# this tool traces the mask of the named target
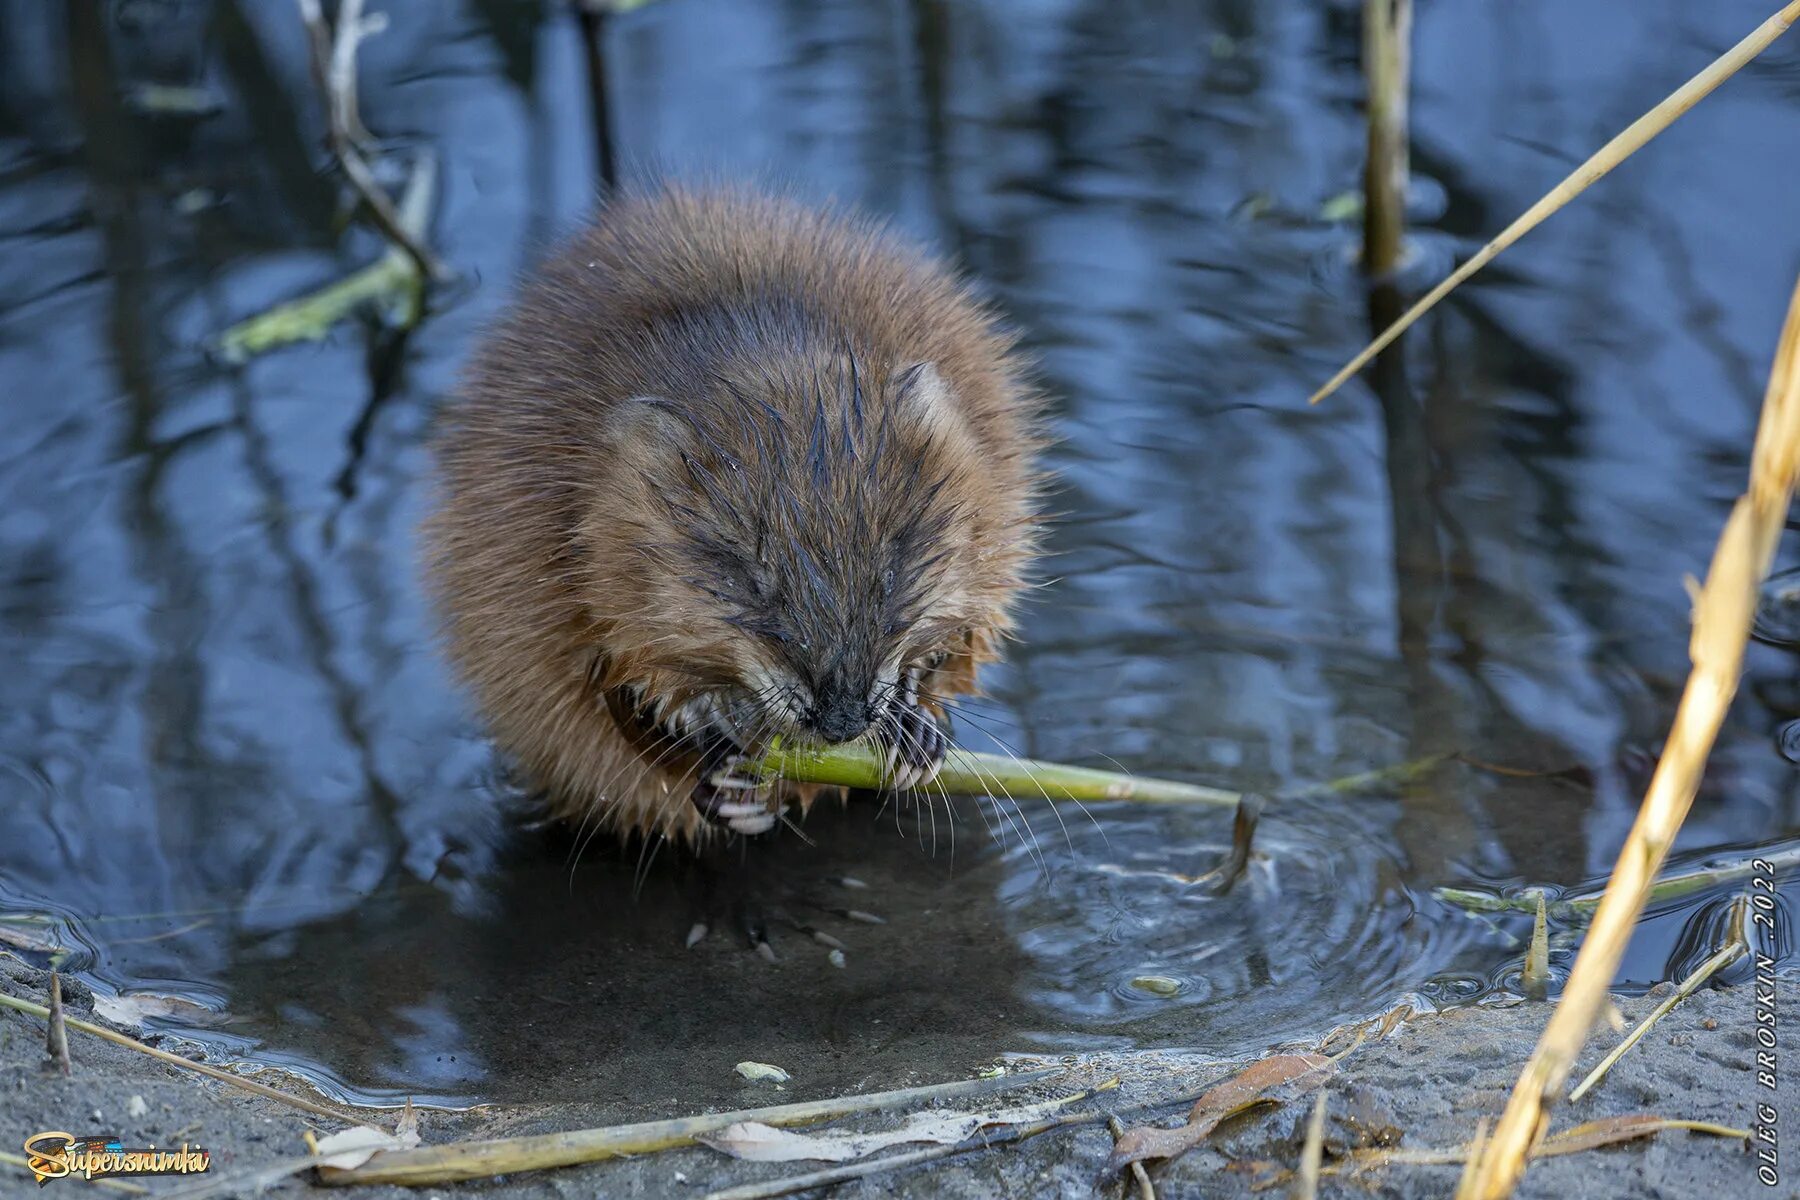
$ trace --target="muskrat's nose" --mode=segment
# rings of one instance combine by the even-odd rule
[[[855,738],[869,727],[872,717],[870,707],[862,697],[847,693],[820,696],[818,703],[806,714],[812,731],[826,741],[835,744]]]

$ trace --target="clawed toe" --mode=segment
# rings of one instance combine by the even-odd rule
[[[769,810],[766,804],[760,801],[722,802],[712,807],[712,820],[723,824],[734,832],[745,835],[755,835],[767,832],[777,824],[777,814]]]
[[[755,835],[768,832],[778,823],[779,815],[764,798],[755,798],[744,792],[718,789],[709,781],[694,786],[692,801],[699,812],[707,821],[743,835]]]
[[[710,786],[722,790],[752,791],[762,788],[766,782],[751,766],[744,755],[732,752],[706,774],[705,782]]]
[[[779,813],[758,793],[765,785],[765,781],[749,772],[744,757],[736,752],[720,755],[703,769],[701,782],[696,784],[691,794],[692,802],[706,820],[741,835],[753,836],[769,832],[778,823]]]
[[[882,728],[882,739],[885,749],[884,767],[887,785],[896,790],[906,790],[923,786],[935,779],[943,765],[948,748],[948,740],[941,727],[929,712],[911,703],[892,709]]]

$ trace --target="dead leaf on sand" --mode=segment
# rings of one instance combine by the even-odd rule
[[[1195,1103],[1185,1124],[1172,1130],[1145,1125],[1128,1130],[1117,1141],[1107,1169],[1111,1174],[1133,1163],[1153,1159],[1174,1159],[1202,1142],[1226,1119],[1256,1107],[1282,1103],[1288,1096],[1271,1094],[1293,1085],[1291,1091],[1304,1091],[1322,1082],[1332,1066],[1332,1060],[1323,1055],[1305,1053],[1274,1056],[1259,1060],[1212,1088]]]
[[[335,1133],[317,1141],[312,1165],[322,1168],[349,1170],[364,1164],[378,1151],[405,1148],[405,1143],[396,1135],[375,1127],[363,1125]]]

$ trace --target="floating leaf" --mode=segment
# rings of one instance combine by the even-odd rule
[[[146,992],[138,992],[108,996],[96,994],[93,1003],[94,1012],[104,1019],[118,1025],[141,1028],[151,1019],[176,1021],[188,1026],[213,1027],[234,1023],[235,1018],[188,999]]]

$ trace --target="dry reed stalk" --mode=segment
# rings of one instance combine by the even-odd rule
[[[849,1165],[824,1169],[803,1175],[730,1187],[706,1193],[701,1200],[769,1200],[799,1192],[832,1187],[839,1183],[870,1177],[946,1158],[1011,1144],[1055,1130],[1105,1122],[1108,1118],[1106,1113],[1083,1113],[1059,1116],[981,1136],[951,1145],[940,1145]]]
[[[405,1186],[422,1186],[580,1164],[694,1144],[700,1137],[746,1120],[782,1127],[810,1124],[858,1113],[890,1110],[923,1101],[999,1093],[1047,1080],[1060,1072],[1043,1070],[1021,1074],[917,1087],[870,1094],[600,1128],[379,1151],[364,1164],[350,1169],[320,1168],[319,1183],[336,1186],[384,1183]]]
[[[1598,1017],[1647,894],[1690,807],[1718,731],[1735,694],[1762,582],[1767,575],[1800,471],[1800,286],[1797,282],[1780,337],[1754,443],[1748,489],[1736,502],[1721,534],[1704,584],[1695,594],[1690,654],[1693,664],[1662,755],[1557,1006],[1517,1082],[1499,1122],[1467,1178],[1471,1194],[1482,1200],[1503,1200],[1511,1194],[1533,1150],[1547,1131],[1549,1109],[1561,1098],[1569,1074]]]
[[[1524,235],[1652,139],[1772,43],[1800,17],[1800,0],[1793,0],[1762,25],[1616,136],[1391,324],[1308,399],[1315,404],[1339,388],[1445,296]]]
[[[1364,271],[1378,279],[1392,273],[1401,260],[1408,164],[1407,103],[1412,15],[1411,0],[1365,0],[1362,50],[1367,99],[1367,154],[1364,173]]]

